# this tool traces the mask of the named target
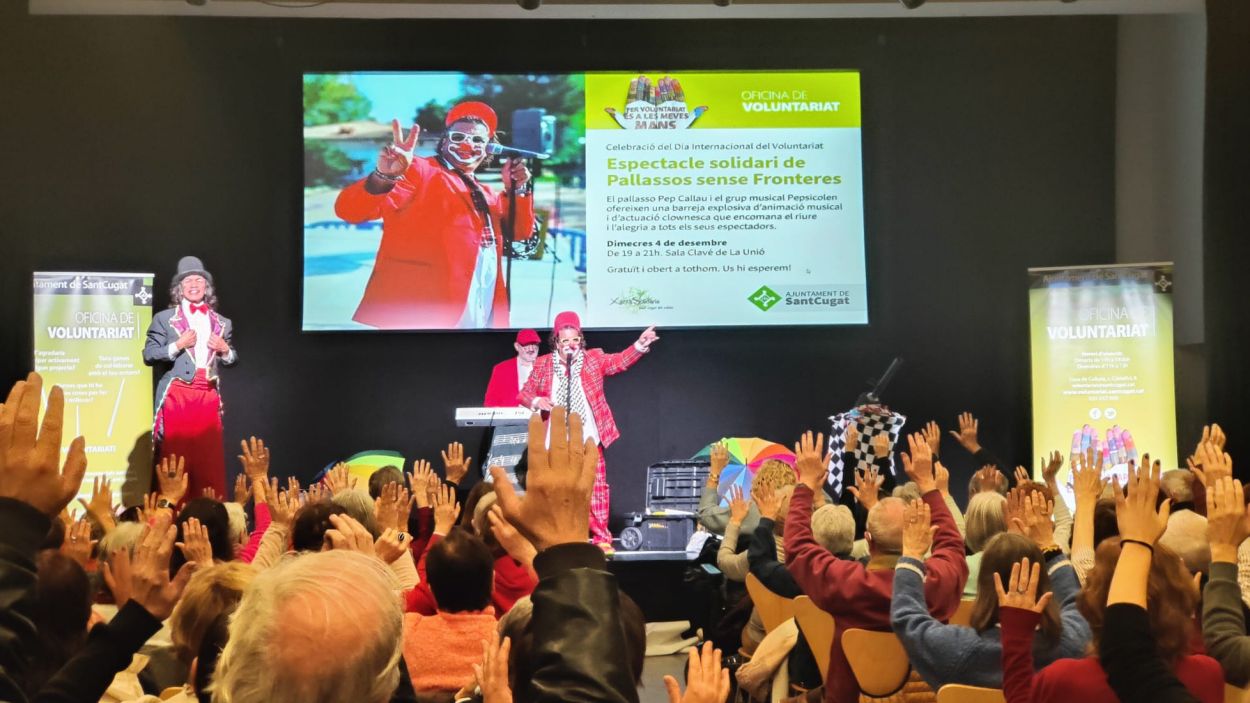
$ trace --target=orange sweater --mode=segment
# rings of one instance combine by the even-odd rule
[[[440,611],[431,617],[415,613],[406,613],[404,617],[404,634],[403,653],[415,691],[457,691],[474,677],[473,665],[481,662],[483,640],[488,639],[497,626],[493,608],[488,606],[485,610],[450,613]]]

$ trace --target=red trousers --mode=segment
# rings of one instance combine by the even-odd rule
[[[220,411],[220,399],[215,381],[208,380],[204,369],[199,369],[190,384],[175,378],[171,383],[159,411],[158,425],[163,431],[158,458],[171,455],[184,456],[188,482],[187,500],[200,497],[204,488],[210,487],[216,490],[219,499],[228,500],[225,484],[223,433]]]

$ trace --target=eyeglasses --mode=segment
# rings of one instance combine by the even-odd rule
[[[571,337],[559,339],[558,342],[560,344],[577,344],[582,342],[582,337]]]
[[[447,134],[450,141],[457,144],[466,141],[476,145],[484,145],[488,140],[488,138],[480,135],[469,134],[457,131],[449,131]]]

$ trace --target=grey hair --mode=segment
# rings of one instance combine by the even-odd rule
[[[109,561],[113,552],[124,549],[131,552],[140,539],[143,529],[143,525],[137,522],[118,522],[114,529],[103,536],[100,540],[98,546],[98,552],[102,561]]]
[[[375,504],[373,499],[367,491],[359,488],[354,488],[340,492],[332,497],[332,503],[340,506],[345,509],[348,515],[359,522],[367,529],[375,540],[380,534],[378,528],[375,513]]]
[[[1003,495],[993,491],[983,491],[972,496],[968,504],[965,516],[966,530],[966,543],[970,553],[980,553],[994,536],[1007,530],[1005,511],[1007,500]]]
[[[403,617],[386,566],[378,559],[351,551],[334,550],[325,552],[306,553],[281,562],[257,576],[244,595],[231,619],[228,639],[209,690],[215,703],[295,703],[354,700],[382,703],[390,698],[398,685],[403,638]]]
[[[1160,482],[1163,490],[1167,496],[1171,498],[1173,504],[1193,502],[1195,498],[1192,487],[1194,476],[1188,469],[1175,469],[1161,473]]]
[[[854,518],[850,510],[847,506],[839,504],[827,504],[814,511],[811,519],[814,539],[834,555],[845,555],[850,553],[853,547],[855,526]]]
[[[903,499],[905,502],[909,502],[921,499],[921,493],[918,485],[914,482],[910,481],[906,483],[895,487],[892,492],[892,497]]]
[[[226,510],[229,521],[229,535],[232,543],[237,545],[245,541],[247,532],[247,524],[246,515],[243,505],[230,501],[223,504]]]
[[[888,497],[880,500],[868,513],[865,531],[871,535],[871,544],[875,551],[886,554],[900,554],[902,550],[903,520],[903,510],[905,503],[901,498]]]

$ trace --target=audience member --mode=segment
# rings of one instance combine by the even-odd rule
[[[968,503],[966,514],[966,547],[969,554],[966,558],[969,576],[962,594],[964,598],[974,598],[979,594],[980,584],[979,573],[981,564],[982,552],[994,537],[1006,531],[1006,497],[996,491],[984,491],[972,495]]]

